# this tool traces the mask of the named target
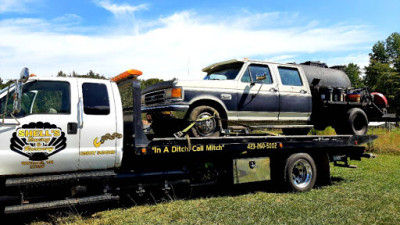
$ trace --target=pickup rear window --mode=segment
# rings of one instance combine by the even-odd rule
[[[301,81],[300,75],[297,69],[295,68],[282,67],[278,67],[280,77],[283,85],[294,86],[303,86],[302,79]]]

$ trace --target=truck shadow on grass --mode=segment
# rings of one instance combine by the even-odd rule
[[[260,192],[271,193],[290,193],[279,184],[274,183],[270,181],[262,182],[243,184],[237,186],[219,185],[191,188],[179,187],[172,187],[167,193],[160,189],[152,189],[147,191],[141,196],[137,196],[134,192],[123,194],[119,202],[111,202],[80,206],[72,206],[60,209],[48,210],[12,215],[3,215],[3,221],[8,221],[1,224],[29,224],[35,222],[54,224],[69,221],[68,219],[62,220],[59,218],[68,217],[80,217],[83,219],[93,218],[97,217],[97,213],[107,210],[131,208],[137,206],[153,205],[161,203],[179,200],[193,200],[205,198],[226,197],[233,197]],[[339,185],[347,180],[343,178],[339,177],[331,177],[332,183],[331,185]],[[323,188],[330,185],[316,185],[315,189]]]

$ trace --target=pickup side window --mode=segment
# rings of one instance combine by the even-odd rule
[[[50,81],[34,81],[28,83],[23,86],[23,92],[21,106],[21,112],[14,116],[21,117],[32,114],[70,114],[70,85],[68,82]],[[10,91],[7,104],[5,104],[6,96],[4,96],[0,101],[1,114],[5,112],[5,105],[7,110],[7,118],[9,118],[12,110],[13,104],[13,97],[14,91]]]
[[[253,81],[257,83],[272,84],[272,78],[268,66],[264,65],[249,65],[249,66],[244,73],[242,77],[241,82],[248,83],[252,82],[251,81],[249,71],[250,68],[252,79]],[[261,80],[257,80],[258,77]],[[261,79],[264,78],[265,76],[265,79]]]
[[[278,67],[279,74],[283,85],[294,86],[303,86],[303,84],[299,73],[297,69],[295,68],[282,67]]]
[[[82,85],[83,99],[84,109],[84,113],[90,115],[108,115],[110,112],[109,98],[108,95],[107,88],[105,84],[93,83],[83,83]]]

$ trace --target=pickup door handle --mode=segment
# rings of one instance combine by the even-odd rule
[[[272,92],[276,92],[279,91],[275,88],[272,88],[268,91]]]
[[[308,92],[305,90],[301,90],[300,93],[302,94],[306,94]]]
[[[83,103],[82,98],[79,98],[78,107],[79,118],[78,120],[80,129],[81,128],[83,128],[84,121],[83,120]]]
[[[70,134],[77,134],[77,132],[78,124],[73,122],[71,122],[67,124],[67,133]]]

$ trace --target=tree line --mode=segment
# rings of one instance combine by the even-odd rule
[[[372,91],[381,92],[387,97],[389,102],[391,111],[400,114],[400,33],[393,33],[384,40],[379,41],[374,44],[369,55],[369,65],[364,68],[365,76],[361,76],[360,68],[357,64],[351,63],[346,66],[345,71],[352,83],[354,87],[358,88],[361,87],[367,87]]]

